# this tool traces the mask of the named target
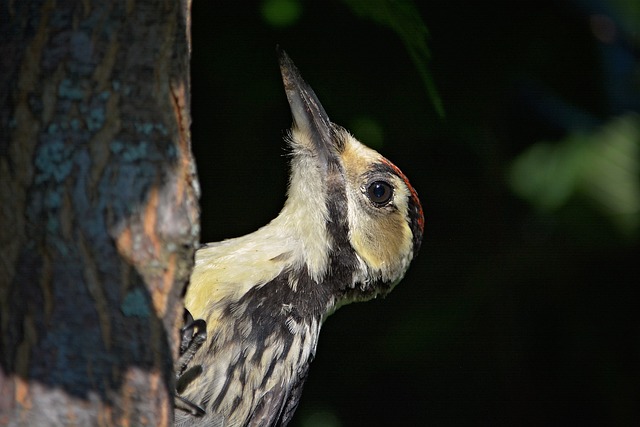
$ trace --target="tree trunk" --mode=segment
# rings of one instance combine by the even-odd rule
[[[198,234],[197,178],[191,152],[189,99],[190,1],[156,0],[0,0],[0,425],[168,425],[173,423],[173,360],[177,353],[177,334],[182,312],[182,294],[190,273]]]

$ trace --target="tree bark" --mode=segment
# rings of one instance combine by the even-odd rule
[[[0,425],[168,425],[173,423],[173,362],[177,352],[177,333],[182,313],[182,295],[191,270],[196,243],[199,239],[198,185],[190,144],[189,78],[190,26],[190,0],[62,0],[1,0],[0,5],[0,363]]]

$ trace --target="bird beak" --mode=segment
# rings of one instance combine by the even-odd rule
[[[284,50],[277,46],[277,52],[284,86],[293,118],[293,126],[298,130],[308,135],[313,142],[318,153],[330,156],[334,145],[333,140],[333,126],[327,114],[311,87],[302,78],[299,71]]]

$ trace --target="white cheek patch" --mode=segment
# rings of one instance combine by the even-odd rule
[[[404,274],[412,257],[412,235],[407,218],[409,191],[403,181],[394,174],[385,175],[385,180],[389,181],[394,189],[392,208],[378,208],[371,204],[363,190],[364,180],[371,157],[381,158],[376,152],[363,146],[358,142],[352,139],[350,143],[351,154],[346,154],[345,162],[351,160],[362,160],[362,155],[368,157],[367,162],[362,162],[361,169],[349,169],[352,173],[348,174],[346,191],[348,204],[349,238],[351,244],[361,262],[360,274],[354,274],[354,281],[357,276],[362,280],[373,279],[381,279],[387,282],[397,282]]]

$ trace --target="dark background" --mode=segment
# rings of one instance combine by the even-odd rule
[[[215,241],[252,232],[276,216],[284,201],[288,173],[282,136],[292,122],[277,67],[275,44],[284,47],[318,95],[330,117],[400,166],[420,194],[427,225],[422,250],[402,283],[385,300],[347,306],[327,320],[294,425],[308,427],[407,425],[640,425],[640,306],[638,297],[640,253],[638,234],[640,124],[634,114],[640,107],[640,1],[423,1],[416,5],[429,31],[428,43],[432,54],[429,67],[447,115],[440,117],[401,39],[389,28],[355,15],[345,2],[278,0],[254,2],[200,0],[193,2],[193,141],[202,189],[203,241]]]

